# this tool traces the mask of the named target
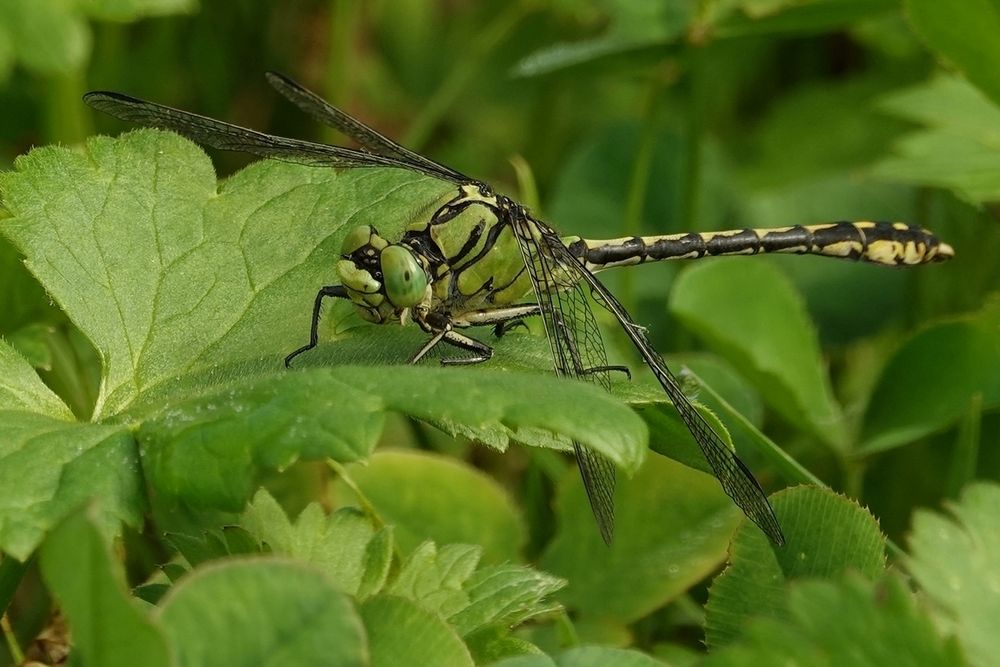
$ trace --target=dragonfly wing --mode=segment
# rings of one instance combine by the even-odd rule
[[[513,221],[525,265],[531,277],[557,374],[593,382],[610,391],[608,363],[603,341],[583,283],[565,267],[566,257],[553,250],[551,242],[543,236],[551,231],[527,217]],[[574,442],[577,462],[589,501],[603,539],[610,545],[614,528],[614,492],[616,480],[614,463],[600,453]],[[552,233],[565,256],[572,258]]]
[[[577,301],[583,285],[587,285],[594,299],[613,314],[650,368],[677,410],[681,418],[694,437],[724,490],[740,509],[777,545],[784,544],[784,538],[778,522],[764,492],[749,470],[695,408],[683,392],[678,381],[646,338],[645,330],[634,322],[626,310],[598,279],[584,267],[563,243],[554,231],[537,221],[528,221],[527,225],[537,225],[538,238],[534,245],[543,260],[535,260],[534,265],[543,264],[549,275],[555,275],[557,288],[574,295],[571,300]],[[559,302],[559,295],[548,297],[548,303]],[[585,329],[594,318],[590,312]]]
[[[192,113],[115,92],[97,91],[85,94],[84,101],[92,108],[128,122],[174,131],[202,145],[222,150],[244,152],[260,156],[315,166],[342,168],[387,167],[429,172],[411,164],[388,156],[376,155],[352,149],[271,135]],[[436,172],[429,175],[440,177]]]
[[[372,153],[388,157],[411,165],[414,169],[434,174],[443,179],[458,183],[467,183],[474,180],[458,172],[408,149],[391,140],[352,116],[335,107],[291,78],[277,72],[269,71],[265,75],[269,84],[283,96],[317,121],[333,128],[356,141]]]

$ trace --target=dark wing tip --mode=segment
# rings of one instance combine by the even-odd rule
[[[119,117],[124,109],[133,109],[145,103],[144,101],[134,97],[125,94],[112,91],[91,91],[84,94],[82,98],[85,104],[96,110],[115,116]]]
[[[284,89],[304,89],[301,85],[289,76],[275,70],[267,70],[264,75],[270,86],[280,92]]]
[[[137,101],[136,98],[120,93],[109,91],[98,90],[85,93],[82,97],[83,101],[93,107],[95,103],[99,103],[106,100],[111,100],[129,102]]]

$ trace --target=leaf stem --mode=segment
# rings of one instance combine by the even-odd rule
[[[695,374],[689,370],[684,371],[698,382],[699,390],[712,399],[712,407],[719,406],[729,421],[735,422],[748,441],[754,444],[757,451],[770,463],[774,466],[785,480],[791,482],[813,484],[821,487],[828,488],[826,484],[797,461],[772,440],[762,433],[737,410]]]
[[[508,159],[514,170],[518,189],[518,200],[523,204],[537,216],[542,216],[540,208],[540,200],[536,181],[531,166],[523,156],[516,154]]]
[[[15,634],[11,626],[7,615],[3,614],[0,618],[0,622],[10,655],[14,664],[20,665],[24,663],[24,655],[19,645]]]
[[[958,430],[947,481],[947,497],[957,499],[963,487],[975,477],[981,438],[981,415],[983,403],[983,397],[981,392],[976,392],[970,399],[968,408],[958,424]]]
[[[343,482],[355,495],[362,510],[370,519],[377,529],[383,528],[386,524],[379,514],[375,507],[356,483],[350,476],[344,466],[339,462],[331,458],[327,458],[327,464],[338,476]]]

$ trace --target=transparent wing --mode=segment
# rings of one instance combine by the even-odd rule
[[[541,223],[527,218],[515,223],[525,261],[539,291],[538,298],[554,358],[561,373],[568,374],[566,359],[581,358],[585,367],[607,367],[606,356],[595,321],[584,292],[584,285],[588,286],[593,298],[615,316],[663,388],[697,442],[724,490],[741,510],[777,545],[785,544],[782,531],[764,492],[752,474],[688,400],[675,377],[646,338],[644,329],[635,323],[625,309],[594,275],[585,269],[578,259],[573,256],[554,231]],[[601,494],[606,493],[608,474],[599,462],[592,467],[591,454],[578,460],[586,484],[590,470],[597,470],[595,490],[588,489],[592,506],[600,524],[603,498]],[[594,373],[593,377],[607,387],[607,373]],[[613,491],[614,471],[610,469],[610,487]],[[554,337],[553,330],[563,333]]]
[[[241,152],[314,166],[345,168],[382,167],[399,168],[422,172],[440,178],[441,174],[395,158],[341,147],[275,136],[119,93],[107,91],[96,91],[85,94],[84,101],[92,108],[128,122],[174,131],[202,145],[222,150]]]
[[[564,257],[551,251],[549,243],[538,234],[551,230],[543,229],[530,219],[525,218],[513,221],[525,265],[531,277],[557,374],[587,380],[610,390],[610,384],[607,357],[597,322],[591,309],[585,287],[574,272],[566,270]],[[616,475],[614,464],[604,456],[573,441],[576,458],[587,495],[601,534],[606,543],[611,544],[614,528],[614,494]],[[579,267],[554,235],[556,245]]]
[[[433,161],[398,144],[355,118],[335,107],[291,78],[277,72],[269,71],[265,76],[270,85],[282,95],[315,120],[331,127],[351,138],[373,153],[392,158],[401,162],[409,164],[415,169],[436,175],[443,179],[460,183],[470,182],[472,179],[450,168]]]

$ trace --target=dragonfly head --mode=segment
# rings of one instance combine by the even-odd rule
[[[355,228],[344,239],[341,250],[342,259],[337,263],[337,269],[342,285],[346,288],[351,299],[364,319],[378,323],[401,316],[403,312],[425,301],[428,295],[429,280],[424,265],[416,254],[406,245],[388,243],[373,227],[366,225]]]

